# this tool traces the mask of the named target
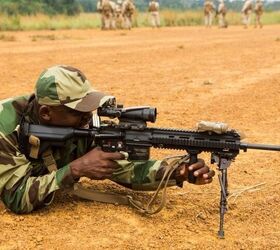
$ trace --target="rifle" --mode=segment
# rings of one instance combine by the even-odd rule
[[[84,137],[91,138],[96,146],[100,146],[105,151],[109,152],[124,151],[129,154],[129,160],[148,160],[150,157],[150,148],[185,150],[189,154],[190,164],[197,162],[197,156],[202,152],[207,152],[211,153],[211,164],[216,163],[220,172],[219,176],[220,192],[220,221],[218,235],[220,238],[224,238],[224,216],[227,210],[228,182],[227,171],[231,163],[240,152],[241,149],[245,152],[249,149],[280,151],[280,145],[253,144],[242,142],[240,134],[234,130],[229,130],[225,124],[219,123],[206,123],[206,128],[201,128],[197,131],[165,128],[148,127],[147,122],[155,123],[157,114],[156,108],[145,106],[123,108],[123,106],[112,103],[109,105],[101,107],[97,110],[98,117],[118,118],[117,124],[111,120],[99,127],[93,127],[89,129],[77,129],[69,127],[55,127],[31,124],[23,121],[20,127],[20,150],[28,157],[30,157],[31,148],[30,143],[30,137],[34,137],[40,140],[40,146],[37,153],[40,155],[50,147],[64,147],[68,139]],[[195,183],[196,178],[191,171],[188,177],[189,182]],[[178,186],[182,186],[181,182]]]

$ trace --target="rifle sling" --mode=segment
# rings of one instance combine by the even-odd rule
[[[93,190],[88,189],[84,187],[79,183],[75,183],[72,190],[70,192],[74,195],[81,198],[88,200],[101,202],[106,203],[125,205],[129,205],[135,208],[140,212],[145,214],[150,215],[160,212],[164,207],[166,203],[167,189],[168,186],[172,186],[176,184],[175,180],[170,180],[171,175],[180,164],[187,161],[189,158],[189,154],[184,156],[178,156],[167,158],[164,160],[167,165],[165,167],[165,171],[162,178],[160,182],[155,183],[154,187],[158,186],[157,189],[150,200],[146,206],[143,205],[143,203],[137,200],[133,199],[133,197],[129,195],[122,195],[114,193],[104,192]],[[57,170],[57,166],[54,158],[51,149],[48,149],[42,154],[44,162],[50,172]],[[161,201],[158,207],[153,210],[152,208],[158,196],[161,189],[163,189],[162,192]],[[141,191],[151,191],[151,187],[147,185],[141,185]],[[134,185],[133,188],[140,191],[140,185]],[[170,163],[167,162],[171,159]]]
[[[88,189],[84,187],[79,183],[75,183],[72,191],[70,192],[74,195],[87,200],[96,201],[106,203],[118,204],[125,205],[129,205],[129,199],[132,198],[128,195],[122,195],[113,193],[97,191],[95,190]]]
[[[102,192],[88,189],[84,187],[79,183],[74,184],[74,187],[71,193],[81,198],[88,200],[114,204],[129,205],[137,209],[141,213],[148,215],[151,215],[160,212],[164,207],[166,203],[167,191],[167,187],[177,183],[173,180],[169,180],[172,174],[179,165],[189,159],[189,155],[188,155],[178,158],[178,156],[169,158],[165,160],[167,164],[165,171],[162,178],[160,182],[155,183],[157,188],[157,189],[150,200],[146,206],[142,202],[135,200],[132,196],[128,195],[122,195],[114,193]],[[162,190],[162,194],[160,203],[156,209],[153,209],[154,204],[159,194],[160,190]],[[143,192],[146,188],[146,191],[151,191],[149,187],[144,185],[141,189]],[[140,186],[134,186],[132,187],[140,189]],[[167,160],[171,160],[169,159],[173,160],[169,163],[167,163]]]

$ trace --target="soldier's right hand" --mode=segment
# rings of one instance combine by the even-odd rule
[[[110,178],[115,170],[120,166],[117,164],[116,160],[121,160],[125,158],[124,155],[118,152],[106,152],[102,151],[98,146],[81,157],[75,160],[70,163],[71,172],[74,179],[78,179],[80,177],[87,177],[91,179],[101,180],[102,179]]]

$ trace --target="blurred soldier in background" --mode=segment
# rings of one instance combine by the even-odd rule
[[[255,16],[255,28],[259,27],[262,28],[263,24],[262,26],[261,20],[260,20],[263,13],[263,2],[260,0],[256,0],[255,9],[254,8]]]
[[[132,27],[132,17],[135,11],[135,6],[132,0],[124,0],[122,4],[122,12],[124,20],[124,28],[129,29],[133,28]]]
[[[151,23],[152,27],[158,27],[158,28],[160,27],[160,23],[159,8],[159,4],[157,0],[152,0],[149,2],[149,6],[148,11],[150,12],[151,16]]]
[[[115,11],[116,5],[114,2],[107,0],[99,0],[97,3],[97,9],[101,15],[101,28],[102,30],[115,29],[115,19],[114,21],[115,15]]]
[[[109,1],[110,4],[112,9],[110,24],[110,29],[116,29],[116,12],[117,4],[113,1]]]
[[[205,26],[207,27],[211,27],[212,25],[213,18],[215,10],[215,6],[212,1],[208,0],[205,0],[204,5],[204,14]]]
[[[219,0],[219,3],[218,8],[216,14],[218,16],[219,22],[219,28],[227,28],[228,26],[227,22],[225,18],[227,11],[227,9],[225,5],[224,0]]]
[[[102,12],[102,5],[101,7],[102,3],[102,0],[98,0],[100,1],[97,1],[97,10],[100,14],[101,22],[101,29],[103,30],[105,26],[103,17]]]
[[[244,28],[248,28],[248,26],[250,23],[251,12],[253,8],[252,0],[245,0],[244,3],[244,4],[241,11],[242,13]]]
[[[116,4],[115,15],[116,28],[118,29],[122,29],[123,27],[123,21],[124,23],[122,12],[122,0],[117,0]]]

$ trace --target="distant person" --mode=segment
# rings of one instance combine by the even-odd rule
[[[102,0],[98,0],[100,1],[97,1],[97,7],[96,5],[97,11],[98,11],[100,15],[101,29],[103,30],[105,26],[104,17],[103,19],[102,10]]]
[[[256,0],[255,9],[254,7],[255,17],[255,28],[259,27],[262,28],[263,26],[261,22],[261,17],[263,13],[264,9],[263,11],[263,2],[260,0]]]
[[[115,14],[115,3],[111,1],[107,0],[99,0],[97,3],[97,9],[101,15],[101,29],[104,30],[114,29],[115,27],[115,20],[114,22]]]
[[[159,29],[160,25],[160,21],[159,8],[159,2],[156,0],[152,0],[149,2],[149,6],[148,11],[150,12],[151,18],[151,24],[153,28],[158,27]]]
[[[244,28],[248,28],[248,27],[250,23],[251,14],[253,7],[253,5],[252,0],[245,0],[244,3],[244,4],[241,11],[242,13],[243,22]]]
[[[122,12],[124,20],[124,28],[127,29],[131,29],[132,27],[132,17],[135,11],[135,6],[132,0],[124,0],[122,6]]]
[[[124,26],[124,21],[122,13],[122,7],[123,1],[121,0],[117,0],[116,5],[115,16],[116,28],[118,29],[122,29]]]
[[[207,27],[211,27],[212,25],[213,18],[215,10],[215,6],[213,2],[214,1],[206,0],[205,0],[204,5],[204,16],[205,26]]]
[[[224,0],[219,0],[219,4],[218,6],[217,13],[216,13],[218,17],[219,23],[219,28],[227,28],[228,26],[226,19],[226,17],[227,9],[225,5]]]
[[[117,4],[113,1],[109,1],[110,5],[111,5],[112,11],[110,21],[110,29],[116,29],[116,14]]]

